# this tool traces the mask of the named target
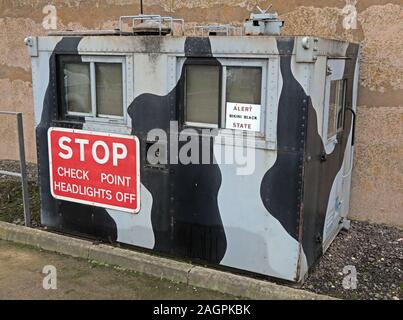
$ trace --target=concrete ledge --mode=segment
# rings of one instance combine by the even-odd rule
[[[93,245],[88,241],[73,238],[39,230],[2,222],[0,222],[0,239],[1,239],[18,243],[33,246],[45,250],[55,252],[80,258],[88,259],[88,254],[90,249]]]
[[[283,286],[266,281],[260,280],[221,271],[196,266],[192,268],[189,274],[189,285],[195,286],[217,291],[228,294],[259,300],[316,300],[333,299],[330,297],[316,294],[306,291]]]
[[[157,257],[134,251],[112,247],[113,246],[100,245],[90,247],[88,259],[95,261],[120,266],[126,269],[177,282],[187,283],[188,279],[188,274],[193,265],[161,257]]]
[[[133,251],[105,245],[96,245],[88,241],[73,238],[48,232],[0,222],[0,239],[36,247],[41,249],[107,264],[119,266],[129,270],[134,271],[169,280],[237,296],[252,299],[316,300],[333,299],[330,297],[321,295],[268,282],[217,270],[193,265],[186,263]]]

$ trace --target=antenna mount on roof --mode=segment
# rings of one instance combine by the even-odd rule
[[[174,34],[174,23],[179,23],[181,27],[182,36],[185,33],[184,20],[175,18],[162,16],[158,15],[149,15],[139,14],[141,15],[129,16],[119,16],[119,25],[118,29],[122,35],[124,33],[123,29],[124,23],[123,25],[124,20],[131,20],[132,28],[132,34],[137,35],[157,35],[164,36],[169,34],[172,35]]]
[[[278,12],[272,12],[274,13],[267,12],[271,9],[272,5],[270,5],[266,10],[262,10],[258,5],[257,8],[261,13],[251,13],[250,18],[244,23],[245,35],[280,35],[281,29],[284,25],[284,21],[278,19]]]
[[[258,5],[256,6],[257,8],[260,12],[260,13],[264,14],[268,12],[268,10],[270,10],[271,9],[273,5],[271,3],[268,8],[264,10],[259,7]]]

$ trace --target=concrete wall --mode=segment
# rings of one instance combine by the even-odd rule
[[[156,13],[184,18],[189,25],[204,23],[228,23],[241,24],[257,4],[264,9],[270,2],[285,21],[284,34],[309,34],[362,42],[363,46],[358,115],[355,165],[353,173],[353,190],[351,208],[351,213],[354,218],[403,226],[403,164],[403,120],[403,83],[402,79],[403,69],[403,0],[361,0],[356,3],[358,14],[357,30],[346,30],[343,26],[344,15],[343,8],[348,4],[355,3],[355,0],[273,0],[269,1],[247,0],[144,0],[145,13]],[[30,63],[23,40],[28,35],[43,35],[47,32],[41,24],[45,15],[42,11],[45,5],[52,4],[56,6],[58,19],[57,29],[87,29],[116,27],[116,16],[139,13],[139,0],[61,0],[57,1],[41,0],[1,0],[0,8],[0,110],[16,110],[24,112],[27,154],[29,162],[36,160],[33,124],[33,108]],[[0,158],[17,158],[12,122],[2,117],[0,124]]]

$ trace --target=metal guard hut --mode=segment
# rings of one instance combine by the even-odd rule
[[[241,32],[232,26],[196,26],[194,36],[173,35],[174,25],[182,25],[184,21],[156,15],[121,17],[119,30],[106,31],[58,32],[42,37],[28,37],[26,41],[32,61],[32,65],[42,224],[58,231],[92,237],[114,243],[119,242],[194,261],[236,269],[297,282],[303,281],[309,269],[324,252],[341,229],[347,228],[354,144],[354,130],[360,45],[310,36],[279,36],[282,25],[275,14],[261,13],[251,16]],[[60,199],[51,192],[49,133],[50,128],[133,136],[138,137],[139,211],[135,213],[98,205]],[[237,175],[237,165],[212,162],[206,164],[150,163],[146,154],[158,141],[149,137],[150,130],[161,129],[167,133],[167,149],[159,151],[170,157],[172,122],[178,124],[178,132],[190,128],[199,133],[204,129],[216,129],[215,134],[195,134],[203,150],[203,139],[208,141],[208,151],[212,158],[218,157],[217,151],[235,146],[220,138],[228,133],[238,132],[243,140],[247,131],[254,131],[256,138],[242,147],[255,150],[255,163],[253,174]],[[235,127],[228,115],[234,102],[254,107],[253,127]],[[123,31],[126,20],[134,22],[131,30]],[[178,149],[188,142],[178,139]]]

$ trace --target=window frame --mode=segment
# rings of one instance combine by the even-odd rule
[[[96,122],[118,124],[125,124],[127,120],[127,85],[126,56],[103,56],[62,54],[58,56],[58,77],[59,81],[58,86],[58,92],[59,92],[62,117],[66,119],[74,119],[78,117],[84,117],[87,122]],[[122,116],[110,115],[105,115],[97,113],[97,102],[96,79],[96,71],[95,64],[98,63],[105,63],[120,64],[122,69],[122,102]],[[65,93],[63,65],[67,63],[87,63],[90,67],[90,81],[91,113],[72,112],[67,110],[67,105],[65,99]]]
[[[181,123],[184,128],[209,129],[217,129],[224,134],[226,132],[233,131],[242,132],[250,132],[246,130],[228,129],[225,127],[226,123],[226,91],[227,81],[226,77],[227,71],[227,67],[257,67],[262,69],[261,90],[261,106],[260,129],[258,132],[254,132],[257,137],[263,138],[268,134],[266,128],[266,116],[269,108],[268,103],[267,89],[269,84],[268,73],[270,58],[266,57],[262,58],[256,58],[242,57],[238,58],[222,57],[218,57],[214,58],[187,58],[183,64],[179,58],[177,61],[177,67],[179,72],[181,65],[184,70],[184,79],[182,87],[181,103],[183,104],[182,119]],[[186,69],[187,65],[215,65],[219,67],[219,100],[218,121],[217,125],[203,123],[191,122],[186,122],[186,112],[187,108],[186,103],[186,89],[187,85],[186,80]]]
[[[323,136],[327,138],[324,140],[328,143],[337,143],[337,138],[340,133],[344,130],[345,117],[346,103],[347,85],[348,79],[344,77],[340,79],[332,79],[329,77],[327,77],[325,88],[325,100],[323,118]],[[337,109],[334,117],[335,125],[335,132],[333,135],[329,136],[328,130],[329,126],[330,99],[331,85],[333,81],[342,81],[342,109],[341,107],[342,113],[342,121],[340,127],[338,127],[338,114]]]
[[[223,73],[221,65],[213,58],[188,58],[183,66],[184,70],[183,97],[182,95],[183,105],[183,120],[182,122],[184,127],[194,128],[198,128],[203,129],[203,128],[214,129],[220,129],[221,114],[222,106],[221,107],[222,99],[221,97],[222,93],[222,81]],[[217,124],[213,124],[205,123],[198,122],[186,121],[187,117],[187,66],[217,66],[219,74],[218,107],[218,119]]]
[[[248,132],[250,131],[244,130],[230,129],[225,127],[226,125],[226,107],[227,99],[226,95],[227,85],[227,67],[257,67],[262,69],[261,88],[261,95],[260,126],[260,130],[254,133],[258,136],[265,137],[266,127],[267,102],[267,98],[268,70],[269,59],[238,58],[221,58],[219,60],[221,64],[223,72],[222,82],[222,95],[221,112],[222,116],[221,118],[220,129],[227,130]]]

